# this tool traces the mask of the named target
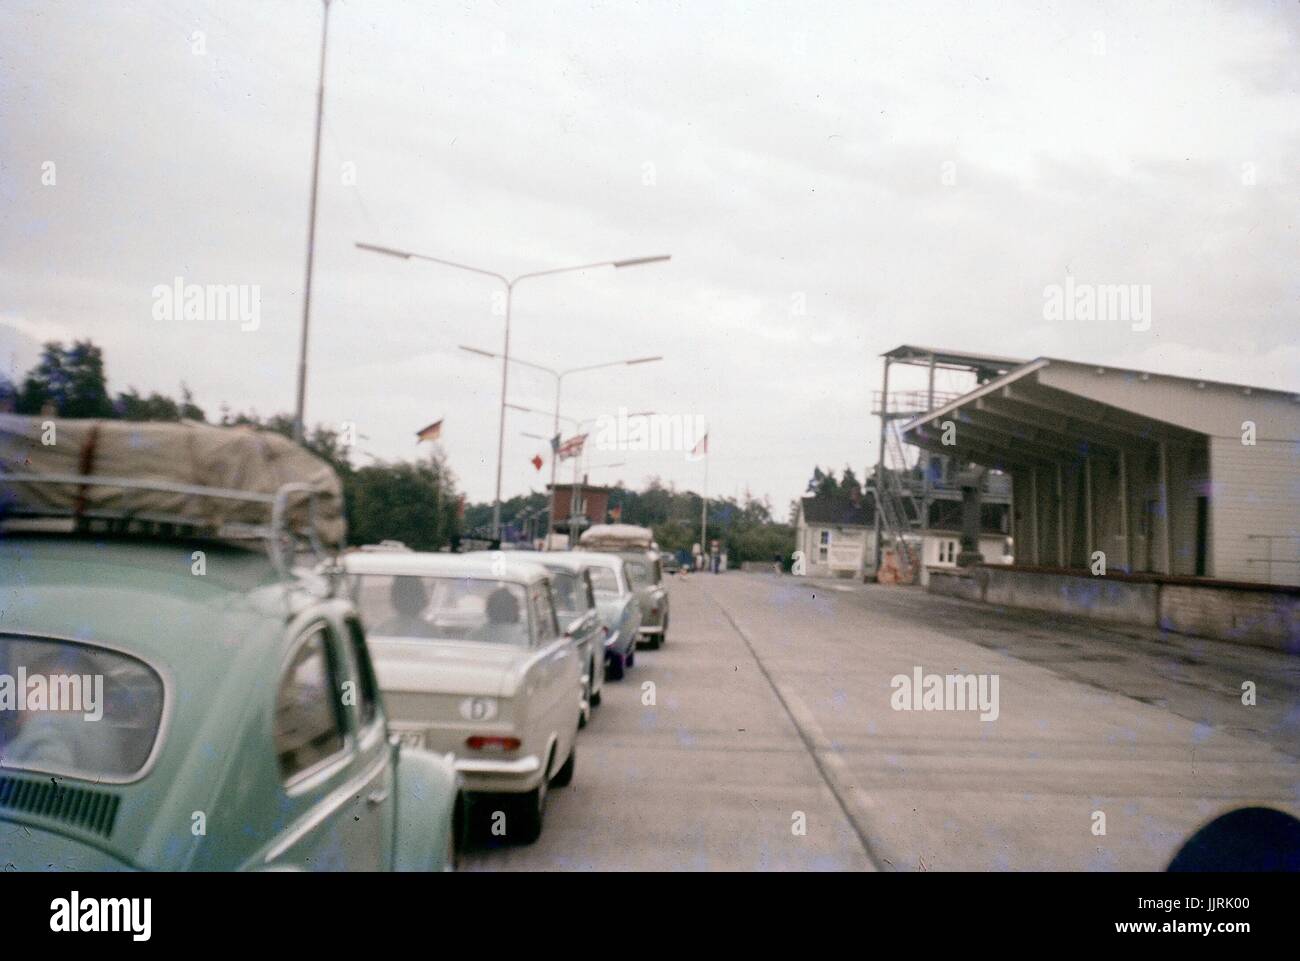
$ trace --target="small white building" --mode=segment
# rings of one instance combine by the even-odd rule
[[[806,568],[805,573],[812,576],[828,576],[860,579],[873,563],[875,554],[875,516],[873,495],[869,492],[855,499],[847,495],[805,497],[800,502],[796,524],[796,550],[802,553]]]
[[[961,532],[957,530],[925,530],[922,535],[919,582],[928,586],[930,568],[957,569],[956,559],[961,550]],[[981,532],[978,548],[985,564],[1008,564],[1012,562],[1011,539],[1005,534]]]

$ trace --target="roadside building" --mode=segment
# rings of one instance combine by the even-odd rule
[[[874,496],[869,492],[859,496],[838,493],[832,496],[805,497],[800,501],[796,523],[796,550],[802,552],[808,575],[845,577],[860,579],[869,566],[874,569],[875,543],[875,519]]]
[[[562,546],[575,544],[582,531],[594,524],[606,524],[612,488],[584,483],[578,484],[556,484],[553,491],[554,503],[554,531],[564,536],[560,539]],[[552,491],[551,485],[547,485],[548,493]]]

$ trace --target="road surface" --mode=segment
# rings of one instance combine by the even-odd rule
[[[1032,612],[1004,612],[902,588],[733,572],[671,579],[672,630],[663,650],[642,650],[626,681],[608,684],[603,703],[580,736],[574,784],[552,792],[542,839],[532,846],[499,844],[481,832],[464,866],[472,870],[1162,870],[1185,837],[1218,812],[1257,802],[1300,814],[1300,660],[1258,649],[1134,628],[1113,629]],[[921,672],[997,676],[998,718],[984,721],[972,710],[906,711],[891,708],[891,678]],[[1242,705],[1242,682],[1256,684],[1257,705]]]

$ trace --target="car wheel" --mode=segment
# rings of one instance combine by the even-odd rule
[[[612,654],[607,662],[607,670],[606,675],[607,679],[617,681],[623,679],[625,672],[625,665],[623,656],[615,652]]]
[[[454,816],[448,826],[445,844],[445,857],[442,869],[445,872],[454,872],[458,870],[460,853],[458,817]]]
[[[669,619],[667,615],[665,615],[662,631],[660,633],[659,638],[659,642],[661,646],[666,643],[669,624]]]
[[[592,707],[596,707],[600,706],[602,699],[602,691],[597,691],[592,693],[589,703]]]
[[[552,780],[552,785],[556,787],[567,787],[572,781],[575,769],[576,759],[576,743],[571,749],[568,758]]]
[[[468,847],[471,839],[472,823],[472,809],[469,795],[462,792],[457,797],[453,811],[452,830],[449,864],[445,870],[452,871],[459,870],[462,855]]]
[[[583,728],[587,726],[591,709],[593,705],[593,695],[592,688],[594,673],[594,665],[589,663],[587,677],[584,690],[583,706],[580,712],[578,727]]]
[[[542,832],[547,795],[548,783],[544,777],[537,788],[519,797],[516,808],[515,816],[517,831],[510,832],[515,840],[523,844],[532,844],[539,838]]]

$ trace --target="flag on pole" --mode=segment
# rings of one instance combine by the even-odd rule
[[[417,432],[417,443],[425,441],[437,441],[440,437],[443,421],[444,420],[440,419]]]
[[[708,454],[708,432],[702,438],[695,446],[692,450],[690,455],[692,459],[698,459]]]
[[[556,454],[558,458],[562,460],[580,456],[583,450],[587,434],[580,434],[562,442],[556,449]]]

